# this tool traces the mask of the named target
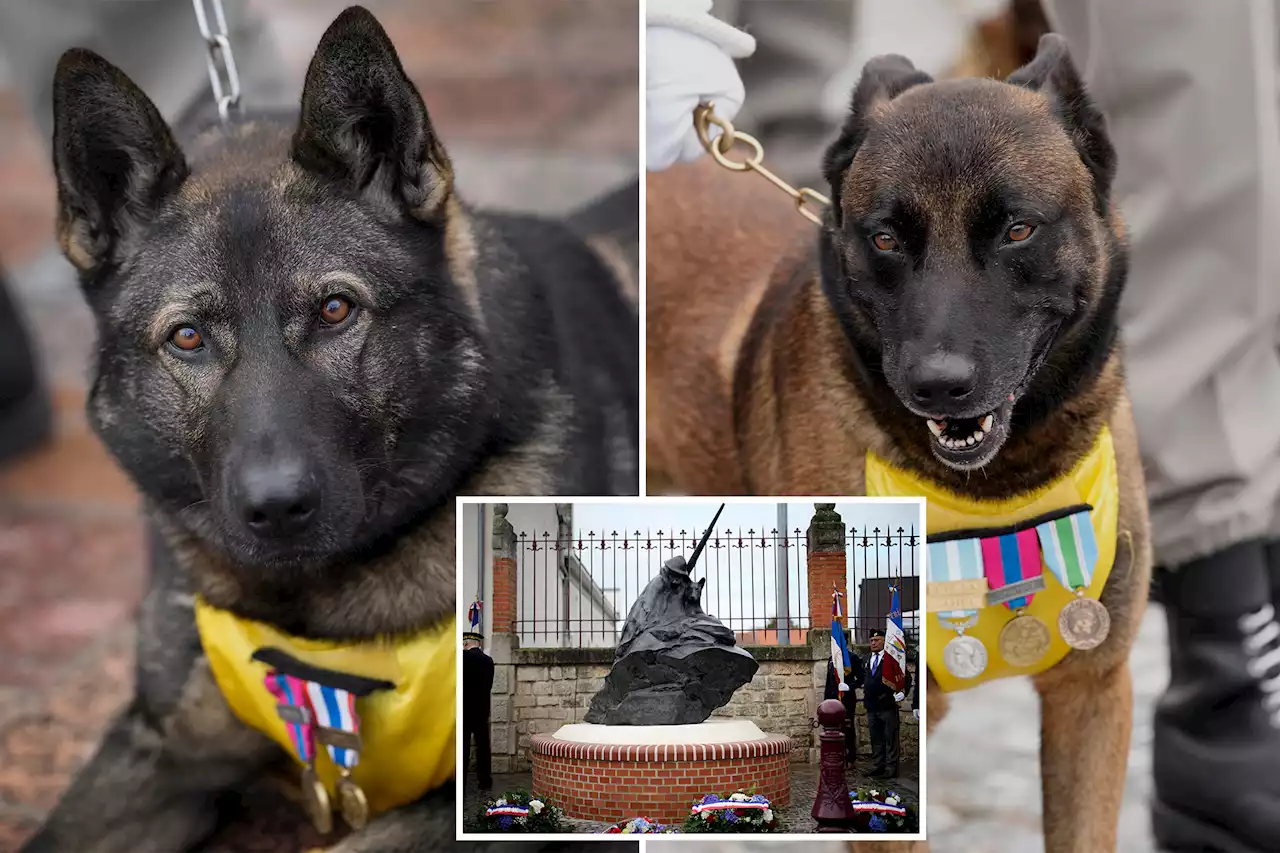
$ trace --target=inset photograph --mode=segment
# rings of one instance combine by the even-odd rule
[[[489,502],[459,499],[458,594],[461,641],[458,778],[459,838],[503,838],[523,834],[672,835],[866,833],[905,840],[922,838],[924,693],[920,683],[924,504],[920,499],[583,499],[511,499]]]

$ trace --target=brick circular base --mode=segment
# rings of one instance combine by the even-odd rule
[[[739,789],[754,789],[777,807],[789,806],[791,738],[772,735],[760,740],[714,744],[616,745],[577,743],[539,734],[531,739],[534,792],[551,800],[571,817],[611,823],[643,815],[664,823],[681,823],[688,817],[691,804],[707,794],[727,794]]]

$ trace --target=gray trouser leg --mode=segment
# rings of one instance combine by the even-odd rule
[[[854,0],[742,0],[738,2],[718,1],[712,13],[752,34],[757,40],[756,54],[738,64],[748,98],[735,123],[747,132],[761,134],[766,148],[766,164],[786,179],[826,191],[819,172],[824,150],[836,137],[839,125],[823,113],[822,96],[829,81],[847,65],[853,48]]]
[[[1119,161],[1115,196],[1129,225],[1133,267],[1122,309],[1128,376],[1148,478],[1157,561],[1174,566],[1248,538],[1280,535],[1280,139],[1276,0],[1052,0],[1047,4],[1056,29],[1067,37],[1095,98],[1107,116]]]
[[[885,766],[887,770],[896,772],[899,763],[900,745],[900,712],[896,706],[890,711],[879,712],[884,715],[885,741]]]
[[[883,770],[886,766],[886,751],[888,733],[883,712],[868,710],[867,715],[869,737],[871,745],[873,770]]]

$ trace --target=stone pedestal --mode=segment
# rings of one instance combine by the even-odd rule
[[[665,823],[681,823],[688,817],[691,804],[706,794],[722,795],[752,787],[777,807],[789,805],[791,738],[762,733],[754,723],[746,720],[726,720],[674,726],[607,726],[582,723],[564,726],[553,735],[532,737],[533,791],[549,798],[571,817],[611,823],[641,815]]]

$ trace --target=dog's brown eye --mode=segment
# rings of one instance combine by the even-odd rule
[[[897,241],[890,234],[883,232],[873,235],[872,240],[873,244],[878,250],[886,252],[895,250],[898,246]]]
[[[1033,226],[1025,222],[1018,222],[1011,226],[1007,233],[1008,239],[1013,242],[1019,242],[1024,241],[1030,237],[1034,230]]]
[[[353,309],[352,303],[344,297],[332,295],[325,299],[321,312],[321,320],[328,325],[336,325],[341,323],[349,317]]]
[[[191,352],[198,350],[203,346],[203,340],[201,334],[194,328],[190,326],[178,326],[171,334],[169,341],[173,346],[182,351]]]

